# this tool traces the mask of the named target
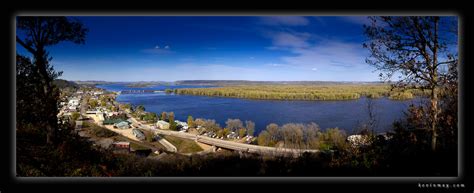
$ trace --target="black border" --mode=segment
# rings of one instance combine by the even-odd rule
[[[324,6],[310,6],[304,2],[301,7],[320,7],[311,9],[274,9],[270,10],[254,9],[235,9],[238,2],[229,3],[234,9],[211,9],[193,10],[180,8],[172,10],[168,9],[139,9],[135,7],[145,5],[147,3],[126,5],[129,9],[120,8],[115,10],[106,10],[113,2],[100,8],[91,8],[86,4],[78,4],[76,8],[52,9],[42,2],[20,4],[15,8],[9,7],[7,11],[2,10],[3,18],[3,24],[9,28],[3,28],[4,38],[4,58],[10,59],[6,68],[2,72],[7,74],[1,76],[3,82],[9,89],[10,96],[4,94],[8,99],[9,108],[1,118],[9,117],[3,121],[8,122],[10,129],[3,128],[0,140],[5,153],[2,157],[0,188],[0,192],[35,191],[60,192],[70,190],[81,192],[94,191],[133,192],[145,189],[158,191],[165,184],[175,184],[173,191],[181,192],[182,188],[200,187],[204,187],[203,183],[231,183],[270,184],[260,188],[276,189],[282,186],[293,187],[297,183],[305,183],[316,190],[321,189],[335,191],[343,189],[347,191],[381,192],[406,190],[431,192],[442,191],[456,192],[460,190],[464,192],[473,192],[472,164],[472,131],[465,123],[465,109],[470,101],[465,99],[469,99],[466,78],[471,58],[472,48],[472,17],[468,16],[468,5],[436,3],[416,8],[412,7],[412,2],[392,2],[393,5],[376,2],[355,11],[354,7],[361,6],[357,1],[346,3],[336,2],[332,9]],[[436,180],[432,178],[417,179],[403,178],[392,180],[385,180],[375,179],[371,180],[337,178],[314,181],[297,178],[288,179],[230,178],[198,178],[184,179],[179,177],[146,179],[108,178],[89,178],[85,179],[73,178],[69,180],[61,178],[38,178],[28,179],[15,177],[11,171],[15,171],[13,159],[16,150],[10,145],[14,144],[15,96],[14,65],[15,41],[13,37],[15,33],[14,24],[14,16],[25,13],[47,15],[364,15],[440,15],[458,15],[462,21],[461,26],[460,57],[462,61],[460,67],[460,85],[459,116],[460,140],[464,144],[460,149],[462,163],[460,176],[456,179],[442,180]],[[421,189],[417,187],[419,183],[464,183],[467,187],[463,189],[445,189],[429,188]],[[246,186],[234,186],[222,188],[211,187],[216,191],[239,190],[246,191]],[[191,186],[178,186],[183,183],[196,184]],[[290,8],[296,4],[283,5]],[[293,190],[303,191],[298,188]],[[194,5],[182,2],[190,6]]]

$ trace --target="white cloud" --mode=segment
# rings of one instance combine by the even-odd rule
[[[269,63],[271,64],[266,64],[263,66],[277,67],[292,67],[286,64],[274,63]]]
[[[271,35],[272,40],[274,47],[295,48],[299,48],[308,47],[309,45],[308,40],[310,36],[310,34],[306,33],[297,33],[299,34],[284,32],[279,32]]]
[[[280,57],[281,64],[270,66],[277,67],[289,67],[314,71],[342,71],[367,69],[369,67],[365,62],[366,53],[367,51],[363,49],[361,44],[357,43],[343,42],[339,40],[329,39],[321,39],[321,38],[308,33],[294,32],[271,32],[267,35],[272,39],[272,45],[266,49],[275,50],[285,50],[291,53],[291,55]]]
[[[266,25],[279,26],[279,25],[284,26],[304,26],[309,24],[309,20],[307,18],[300,16],[269,16],[265,17],[261,17],[261,23]]]
[[[326,42],[322,42],[307,48],[297,48],[290,51],[297,56],[286,56],[281,58],[284,62],[290,65],[306,67],[310,67],[320,69],[345,70],[351,70],[368,67],[365,61],[365,50],[363,50],[362,46],[358,44],[340,42],[328,41]]]
[[[141,50],[142,52],[152,54],[167,54],[174,53],[174,51],[170,50],[170,46],[168,45],[164,46],[164,48],[160,48],[160,47],[161,46],[157,45],[153,48],[145,49]]]

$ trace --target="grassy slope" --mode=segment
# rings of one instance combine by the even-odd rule
[[[178,150],[178,152],[183,153],[189,153],[202,151],[203,149],[193,141],[179,138],[171,136],[161,136],[164,138],[174,145],[175,145]]]

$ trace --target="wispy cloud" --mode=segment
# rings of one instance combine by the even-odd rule
[[[308,42],[307,42],[310,37],[310,33],[298,33],[278,32],[270,32],[270,36],[273,44],[272,47],[268,47],[271,49],[286,48],[303,48],[308,47],[310,46]]]
[[[161,46],[157,45],[153,48],[143,49],[142,52],[152,54],[167,54],[174,53],[176,52],[172,51],[170,46],[168,45]]]
[[[307,18],[300,16],[270,16],[268,17],[262,17],[261,19],[261,23],[265,25],[278,26],[304,26],[309,24],[310,22]]]
[[[288,55],[280,57],[281,64],[271,65],[269,66],[278,67],[289,67],[314,71],[343,71],[364,69],[368,67],[365,62],[366,50],[362,49],[362,45],[358,43],[345,42],[340,40],[327,38],[323,39],[316,37],[308,33],[296,32],[280,32],[276,33],[269,33],[269,37],[272,41],[272,45],[267,49],[276,50],[285,50],[289,52]]]
[[[264,66],[275,67],[293,67],[290,65],[278,63],[267,63],[269,64],[264,64]]]
[[[282,60],[288,64],[298,66],[306,67],[315,68],[323,70],[352,70],[357,69],[361,67],[367,67],[367,64],[365,64],[365,52],[359,44],[340,42],[328,41],[326,42],[321,42],[305,49],[297,48],[292,49],[292,53],[296,54],[296,56],[290,56],[282,57]]]

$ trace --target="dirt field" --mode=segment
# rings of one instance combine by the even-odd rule
[[[140,140],[136,138],[132,131],[132,128],[126,129],[119,129],[113,128],[113,125],[103,125],[103,127],[108,129],[112,131],[120,134],[128,138],[135,140],[140,141]],[[97,116],[95,115],[88,115],[89,117],[93,119],[95,123],[98,123],[99,121]]]

